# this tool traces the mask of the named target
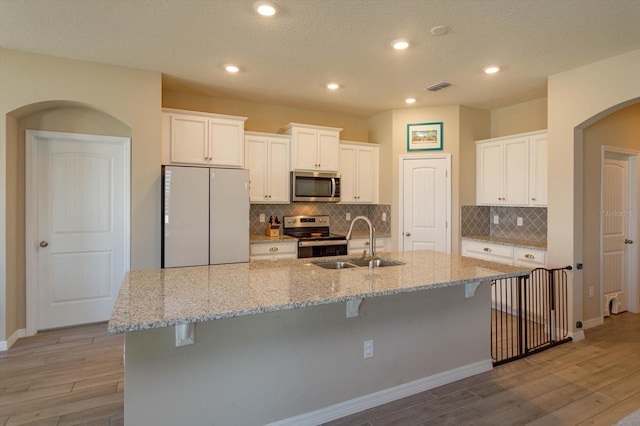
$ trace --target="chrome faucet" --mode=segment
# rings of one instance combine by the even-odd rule
[[[356,221],[361,220],[365,221],[369,228],[369,257],[373,260],[375,253],[375,245],[374,236],[375,230],[370,219],[365,216],[357,216],[352,221],[348,232],[346,237],[347,241],[351,239],[353,228]]]

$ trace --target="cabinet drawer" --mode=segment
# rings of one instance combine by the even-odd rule
[[[462,240],[462,256],[472,257],[478,259],[485,260],[508,265],[513,265],[513,247],[497,244],[468,240]]]
[[[542,250],[516,247],[514,255],[515,264],[525,266],[544,267],[546,264],[546,251]]]
[[[250,245],[250,255],[263,255],[267,254],[272,255],[277,255],[291,253],[295,253],[297,257],[297,242],[278,242],[274,243],[256,243]]]

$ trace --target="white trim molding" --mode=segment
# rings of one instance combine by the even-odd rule
[[[450,383],[459,380],[492,370],[492,360],[489,359],[474,363],[413,381],[336,404],[311,412],[274,422],[266,426],[313,426],[337,419],[383,404],[390,402]]]
[[[593,318],[588,320],[582,321],[583,325],[583,330],[590,329],[601,325],[604,324],[604,319],[601,317],[597,318]]]
[[[27,337],[27,333],[26,329],[18,329],[5,341],[0,341],[0,352],[6,351],[11,348],[12,345],[20,338],[22,338]]]

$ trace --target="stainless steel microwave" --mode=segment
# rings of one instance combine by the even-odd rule
[[[318,202],[340,202],[340,173],[300,172],[295,171],[291,173],[291,197],[292,201]]]

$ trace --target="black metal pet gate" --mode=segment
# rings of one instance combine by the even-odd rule
[[[517,277],[492,281],[491,289],[492,301],[491,329],[493,365],[498,365],[530,355],[571,340],[568,336],[569,329],[567,308],[568,302],[567,275],[565,270],[572,270],[571,265],[564,268],[552,269],[540,268],[533,270],[529,277]]]

